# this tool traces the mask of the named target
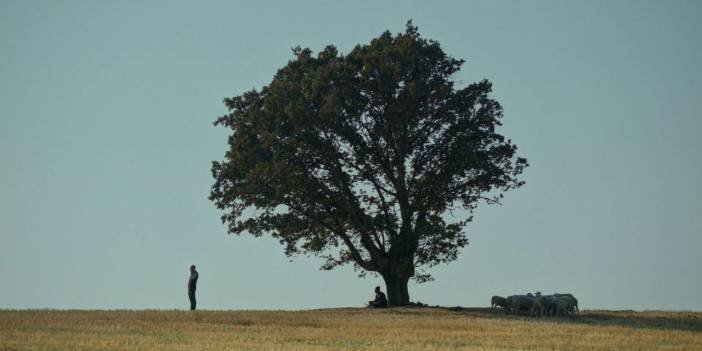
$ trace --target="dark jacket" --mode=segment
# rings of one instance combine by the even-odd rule
[[[192,271],[190,277],[188,284],[188,287],[189,291],[195,291],[196,289],[197,281],[199,276],[197,272],[198,271]]]
[[[379,291],[380,292],[377,292],[375,296],[375,300],[371,302],[371,307],[383,308],[387,307],[388,304],[386,296],[384,293]]]

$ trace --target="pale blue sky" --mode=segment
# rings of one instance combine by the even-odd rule
[[[118,1],[0,1],[0,308],[188,308],[186,285],[190,263],[200,268],[199,307],[206,309],[288,309],[362,305],[380,279],[359,279],[351,269],[319,271],[320,259],[300,257],[290,263],[275,240],[228,236],[208,196],[211,160],[221,160],[226,148],[226,130],[211,125],[225,110],[222,99],[269,83],[275,71],[291,58],[290,48],[299,45],[317,50],[334,43],[343,53],[385,31],[400,32],[411,17],[424,37],[438,40],[446,52],[467,62],[455,79],[464,83],[489,78],[505,111],[503,133],[514,141],[532,165],[524,173],[525,187],[507,194],[503,206],[479,207],[468,230],[471,243],[456,262],[433,269],[437,281],[410,287],[411,298],[432,304],[474,306],[488,305],[490,296],[534,291],[575,293],[584,308],[635,309],[702,309],[702,39],[702,4],[698,1],[496,1],[474,2],[288,1],[282,2]]]

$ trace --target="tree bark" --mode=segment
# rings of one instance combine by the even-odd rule
[[[410,277],[397,274],[388,274],[383,276],[387,291],[388,302],[389,306],[404,306],[409,305],[410,300],[408,290],[408,282]]]

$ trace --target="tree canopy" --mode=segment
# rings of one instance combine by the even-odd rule
[[[216,119],[215,124],[230,128],[229,147],[222,162],[213,162],[212,171],[215,180],[209,197],[223,213],[222,219],[232,234],[271,235],[283,244],[287,255],[302,253],[318,255],[326,259],[324,270],[349,263],[364,271],[377,272],[385,279],[390,305],[404,305],[410,302],[406,284],[411,277],[422,282],[430,278],[425,268],[457,259],[459,249],[468,243],[465,228],[472,218],[472,210],[480,203],[497,204],[504,192],[525,184],[517,178],[527,165],[526,159],[516,156],[516,145],[496,131],[502,117],[502,107],[490,95],[492,86],[488,79],[459,88],[452,78],[465,61],[446,55],[438,42],[421,37],[416,27],[409,21],[405,32],[394,35],[386,31],[368,44],[358,45],[346,55],[331,45],[315,55],[309,48],[294,48],[293,58],[276,73],[269,85],[223,100],[230,113]],[[447,221],[447,213],[461,207],[468,215],[455,221]]]

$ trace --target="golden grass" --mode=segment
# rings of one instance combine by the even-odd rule
[[[303,311],[110,311],[0,310],[0,350],[408,350],[702,350],[702,312],[634,312],[584,311],[578,317],[541,319],[493,314],[487,309],[398,308],[383,310],[359,309],[335,309]]]

